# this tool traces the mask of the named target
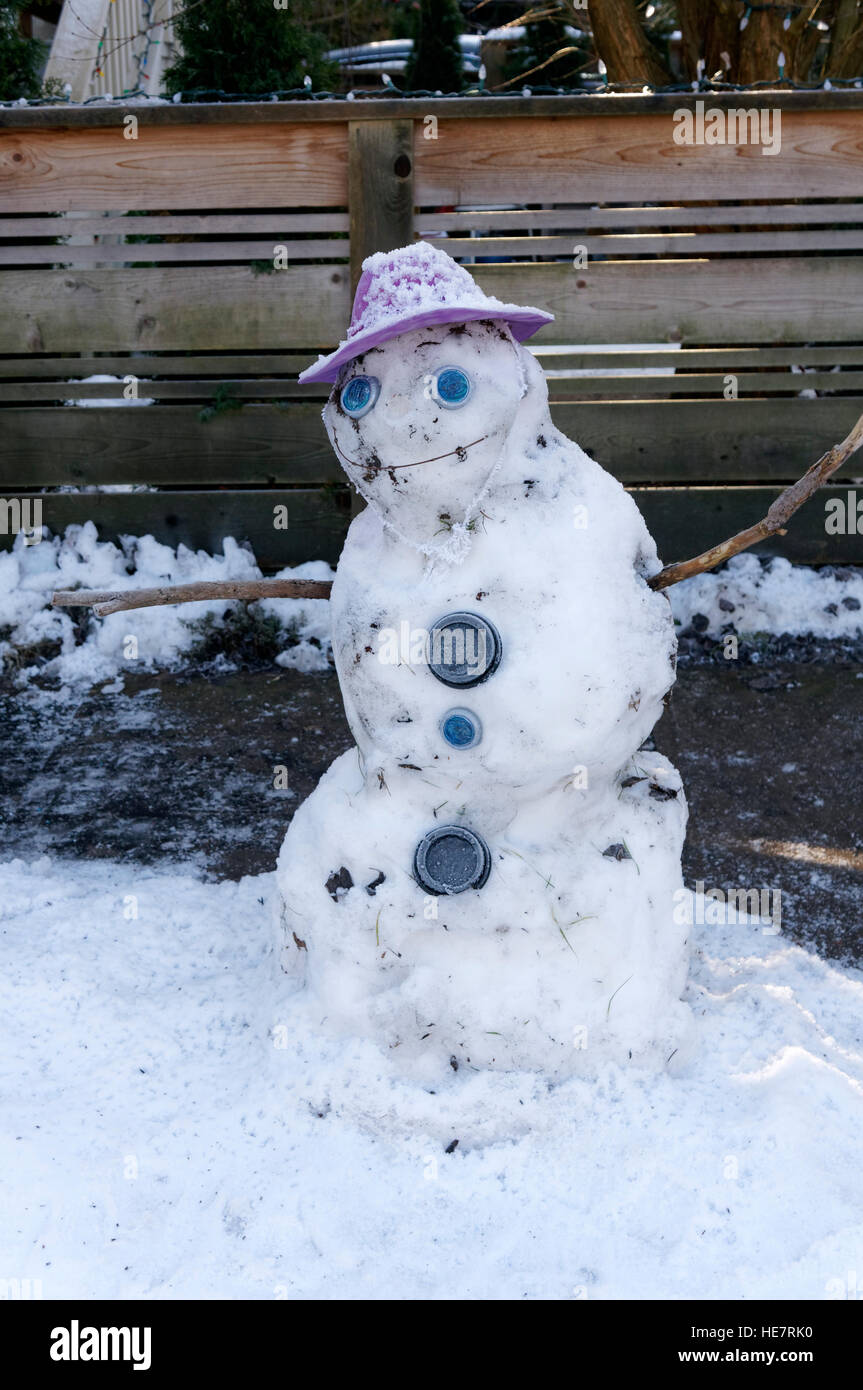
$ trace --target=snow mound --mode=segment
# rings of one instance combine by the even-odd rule
[[[12,551],[0,552],[0,666],[23,648],[46,642],[61,643],[60,653],[44,664],[23,667],[18,678],[24,686],[36,675],[55,677],[68,687],[88,686],[142,668],[170,667],[180,663],[197,642],[195,623],[208,615],[218,619],[235,606],[230,600],[218,600],[121,612],[100,619],[92,617],[82,641],[67,610],[51,608],[52,593],[60,588],[125,589],[194,582],[255,579],[262,575],[251,552],[227,537],[220,556],[162,545],[151,536],[123,538],[122,548],[98,540],[96,525],[70,526],[64,535],[28,547],[19,536]],[[285,629],[283,663],[305,669],[329,669],[329,606],[326,600],[268,599],[252,606],[260,613],[278,618]],[[314,561],[281,571],[279,577],[330,579],[333,572],[324,561]]]
[[[0,929],[4,934],[2,1084],[8,1115],[0,1139],[4,1191],[0,1206],[7,1269],[42,1282],[43,1298],[402,1298],[407,1299],[834,1298],[863,1256],[863,1206],[858,1177],[863,1128],[863,974],[831,965],[752,923],[696,927],[693,972],[687,991],[699,1034],[689,1062],[673,1075],[609,1066],[595,1082],[574,1078],[554,1087],[532,1074],[458,1071],[432,1090],[398,1079],[373,1044],[324,1036],[310,995],[288,992],[272,931],[273,876],[219,884],[107,862],[76,866],[46,859],[0,864]]]
[[[675,620],[687,628],[696,614],[704,615],[710,621],[706,633],[716,638],[731,625],[736,632],[800,635],[828,638],[853,637],[863,632],[863,568],[842,567],[838,572],[794,565],[785,558],[775,557],[765,566],[756,555],[742,554],[732,558],[721,571],[695,576],[668,589]]]

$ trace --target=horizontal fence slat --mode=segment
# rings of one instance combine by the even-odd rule
[[[783,111],[780,155],[765,156],[761,145],[678,145],[674,140],[675,123],[671,113],[632,116],[626,121],[615,115],[510,118],[505,121],[476,122],[456,116],[440,122],[437,140],[425,139],[421,121],[414,128],[415,201],[421,206],[501,203],[504,190],[506,202],[667,201],[691,198],[694,189],[708,188],[715,199],[859,197],[863,194],[863,126],[856,111]],[[741,107],[749,104],[741,93]]]
[[[623,482],[636,483],[688,481],[716,483],[794,481],[827,449],[845,437],[863,411],[863,400],[854,397],[808,400],[633,401],[553,403],[552,416],[557,426]],[[846,471],[855,476],[853,460]]]
[[[150,214],[135,215],[106,213],[98,217],[61,214],[54,217],[38,217],[28,216],[0,218],[0,237],[19,237],[23,238],[92,235],[161,235],[178,234],[195,235],[234,234],[249,235],[267,233],[348,233],[350,216],[346,213],[320,213],[305,211],[300,214],[275,211],[270,213]]]
[[[676,341],[719,343],[771,343],[780,340],[857,340],[861,333],[860,303],[863,298],[863,257],[823,257],[797,260],[688,262],[684,261],[591,263],[580,269],[558,264],[514,265],[478,265],[471,270],[483,289],[507,302],[537,305],[555,313],[557,321],[540,329],[536,343],[602,343]]]
[[[225,536],[251,542],[258,564],[267,571],[319,557],[335,564],[340,552],[349,519],[347,496],[321,490],[194,492],[123,494],[49,494],[43,498],[43,523],[56,533],[62,533],[68,525],[94,520],[101,539],[117,542],[121,536],[151,534],[164,543],[219,552]],[[631,488],[665,562],[684,559],[761,519],[779,492],[776,487],[745,487],[726,489],[712,487],[668,488]],[[845,503],[850,489],[831,485],[823,488],[793,517],[786,535],[756,545],[754,553],[778,554],[804,564],[859,563],[863,558],[863,537],[825,534],[825,503],[835,497]],[[277,531],[272,525],[275,505],[288,506],[289,530]],[[10,547],[13,538],[0,535],[0,549]]]
[[[134,374],[144,377],[153,375],[198,377],[210,375],[223,379],[245,375],[254,377],[284,373],[295,375],[310,363],[309,353],[283,354],[274,352],[269,354],[224,354],[200,355],[181,353],[176,356],[136,353],[125,356],[79,356],[74,354],[64,357],[41,358],[33,355],[22,358],[0,358],[0,378],[32,379],[82,377],[98,374],[122,376]]]
[[[697,368],[747,368],[799,365],[863,365],[863,344],[856,346],[833,345],[827,346],[752,347],[746,348],[730,346],[719,348],[646,349],[641,347],[613,346],[601,351],[528,345],[547,373],[567,369],[631,367],[652,368],[670,366],[680,371],[691,371]],[[4,367],[0,360],[0,375]]]
[[[448,121],[456,110],[459,116],[476,120],[508,120],[512,118],[570,116],[598,120],[613,112],[618,116],[676,112],[681,108],[695,110],[699,102],[719,106],[741,106],[741,95],[748,108],[782,109],[783,113],[806,111],[858,111],[863,109],[863,91],[848,87],[790,89],[785,86],[756,88],[742,94],[735,92],[577,92],[560,95],[484,95],[458,97],[457,105],[451,97],[402,98],[379,95],[380,88],[356,98],[341,97],[279,102],[252,100],[184,104],[164,103],[135,106],[141,127],[234,124],[272,125],[306,123],[313,125],[346,120],[389,121],[428,113]],[[50,129],[58,127],[115,127],[124,105],[112,103],[79,106],[66,104],[7,108],[2,113],[3,123],[14,129]]]
[[[650,376],[624,374],[617,376],[583,376],[554,378],[549,381],[549,399],[558,402],[593,400],[654,400],[658,398],[699,397],[706,401],[724,399],[726,390],[733,390],[738,397],[774,399],[781,397],[784,401],[798,397],[804,392],[839,393],[860,393],[863,388],[863,372],[785,374],[729,372],[725,375],[703,374],[688,375],[668,374]],[[0,401],[3,390],[0,386]]]
[[[123,139],[123,109],[116,109],[116,127],[48,130],[0,128],[0,212],[30,212],[172,209],[181,197],[186,207],[201,208],[302,206],[321,208],[347,205],[347,123],[280,125],[154,126],[140,132],[138,141]]]
[[[613,402],[553,403],[553,422],[622,482],[793,482],[831,446],[845,438],[863,411],[863,400],[850,397],[827,400],[617,400]]]
[[[624,398],[637,399],[678,396],[722,397],[730,375],[734,375],[737,393],[763,396],[797,394],[804,390],[837,393],[863,390],[863,371],[798,373],[784,372],[744,372],[683,374],[667,371],[661,375],[615,374],[612,368],[600,375],[574,376],[550,376],[548,383],[549,395],[552,400],[565,401],[590,397],[600,400]],[[217,391],[237,401],[328,399],[330,384],[300,384],[295,380],[272,379],[236,380],[228,378],[154,381],[138,378],[138,397],[158,401],[215,401]],[[129,387],[122,381],[104,383],[0,382],[0,403],[32,404],[111,399],[124,402]]]
[[[484,289],[506,301],[539,305],[555,312],[557,322],[542,329],[538,343],[671,341],[744,343],[859,338],[863,274],[863,257],[819,257],[806,260],[594,263],[578,270],[567,264],[478,265],[474,274]],[[109,269],[96,272],[14,270],[3,276],[7,314],[0,319],[0,351],[10,353],[138,349],[260,349],[268,345],[325,348],[340,339],[350,315],[349,280],[343,267],[299,265],[265,276],[243,267],[226,267],[215,276],[205,268]]]
[[[753,206],[732,202],[721,206],[706,206],[560,207],[496,210],[475,209],[445,213],[418,212],[417,221],[423,234],[449,232],[466,235],[469,231],[520,230],[548,231],[571,228],[600,229],[682,226],[804,225],[860,223],[863,219],[863,203],[761,204]]]
[[[639,399],[679,395],[722,398],[730,376],[734,376],[734,389],[740,394],[775,395],[779,393],[799,393],[803,390],[859,392],[863,389],[863,372],[821,373],[729,373],[725,375],[702,374],[684,375],[672,373],[651,377],[641,375],[597,376],[554,378],[548,382],[550,399],[560,401],[593,397],[600,400],[622,398]],[[16,389],[0,387],[0,401],[4,391]]]
[[[624,120],[612,114],[473,121],[460,116],[442,121],[438,140],[424,140],[422,121],[414,121],[418,204],[498,202],[504,186],[510,201],[616,201],[691,197],[694,180],[703,180],[717,198],[860,196],[863,191],[863,149],[856,111],[783,111],[781,156],[765,157],[758,145],[682,146],[673,143],[674,120],[670,113],[636,115]],[[310,204],[321,207],[345,204],[347,122],[249,124],[175,127],[152,125],[137,142],[122,139],[122,109],[116,110],[116,127],[52,130],[21,127],[0,129],[0,209],[23,211],[171,208],[180,187],[188,207],[223,207],[227,185],[236,204],[252,207]]]
[[[252,490],[135,493],[46,494],[42,499],[42,523],[55,534],[62,534],[67,526],[92,520],[98,528],[100,539],[117,543],[122,535],[153,535],[157,540],[174,547],[182,543],[192,549],[220,553],[225,536],[251,543],[259,565],[271,570],[313,559],[324,559],[334,564],[339,556],[350,517],[348,493],[324,489]],[[277,530],[274,525],[275,506],[288,507],[288,530]],[[14,538],[0,535],[0,549],[9,549]]]
[[[318,404],[296,404],[282,409],[266,405],[221,411],[202,423],[197,406],[159,406],[34,409],[5,409],[0,416],[0,486],[9,494],[22,487],[95,484],[206,485],[218,483],[268,484],[346,482],[325,434]]]
[[[129,483],[172,484],[345,482],[327,439],[318,402],[285,406],[255,405],[219,412],[203,423],[196,407],[180,406],[74,409],[9,408],[3,411],[0,438],[0,494],[38,486]],[[624,483],[795,481],[832,444],[846,436],[863,409],[863,397],[766,400],[552,402],[552,417],[556,425]]]
[[[187,400],[212,401],[217,390],[237,400],[283,400],[313,397],[325,400],[330,392],[330,386],[318,384],[300,385],[294,380],[269,380],[235,381],[224,378],[219,380],[191,380],[160,382],[139,379],[138,394],[139,399],[183,401]],[[128,389],[122,381],[111,383],[64,383],[58,390],[58,383],[43,382],[34,383],[26,382],[18,384],[0,382],[0,402],[34,403],[45,402],[114,399],[122,402]]]
[[[694,488],[635,488],[630,490],[657,544],[663,562],[669,563],[690,558],[762,519],[778,494],[778,489],[767,487],[746,487],[732,488],[698,487]],[[826,504],[830,498],[839,498],[845,506],[849,491],[846,487],[828,485],[820,489],[791,519],[785,536],[775,536],[754,546],[751,553],[783,556],[797,563],[812,565],[862,563],[863,559],[863,537],[856,535],[828,535],[825,530]],[[863,492],[857,490],[855,496],[863,501]]]
[[[98,374],[119,376],[204,378],[210,376],[224,382],[243,377],[260,378],[288,375],[293,378],[311,363],[309,353],[273,354],[137,354],[125,356],[89,356],[0,358],[0,380],[18,378],[24,381],[66,380]],[[863,344],[856,346],[729,347],[718,348],[647,349],[622,345],[598,351],[537,346],[533,351],[552,380],[554,372],[588,368],[611,372],[620,367],[657,368],[672,367],[683,373],[706,368],[729,370],[797,365],[831,367],[838,365],[863,367]],[[63,397],[71,394],[64,387],[58,394]],[[316,394],[316,388],[308,386],[309,395]]]
[[[673,402],[555,403],[552,412],[556,424],[622,481],[629,483],[667,482],[793,482],[823,453],[847,434],[863,410],[862,400],[850,398],[835,400]]]
[[[150,349],[260,349],[266,346],[324,348],[339,340],[350,316],[350,285],[346,267],[302,265],[260,276],[244,267],[226,267],[215,274],[207,268],[109,269],[94,272],[12,270],[2,277],[6,313],[0,317],[0,351],[10,353]]]
[[[863,228],[851,230],[832,230],[776,232],[733,232],[721,234],[687,232],[644,234],[581,236],[575,230],[570,236],[532,236],[457,238],[428,238],[431,243],[456,258],[499,256],[520,259],[542,256],[572,256],[578,247],[591,257],[602,256],[656,255],[670,257],[724,253],[748,254],[754,252],[775,254],[793,252],[822,254],[839,250],[858,250],[863,248]]]
[[[150,243],[103,243],[93,246],[60,245],[56,246],[0,245],[0,265],[95,266],[148,263],[229,262],[272,260],[278,250],[288,263],[318,260],[347,260],[351,254],[348,239],[338,239],[277,242],[272,238],[266,241]]]

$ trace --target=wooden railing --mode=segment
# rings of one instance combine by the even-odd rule
[[[780,488],[847,432],[863,409],[863,91],[839,93],[744,94],[707,100],[709,106],[781,109],[781,150],[766,156],[759,145],[677,145],[673,111],[694,106],[696,96],[279,103],[193,106],[14,109],[0,112],[0,498],[58,486],[148,485],[148,492],[51,492],[43,498],[43,521],[55,531],[92,516],[106,537],[142,532],[213,549],[227,533],[250,541],[265,568],[339,554],[351,501],[319,420],[324,390],[297,386],[297,370],[343,336],[362,257],[422,236],[467,262],[483,287],[503,299],[552,309],[557,319],[532,342],[547,372],[556,423],[634,491],[666,559],[680,558],[759,518]],[[848,497],[848,481],[827,487],[767,549],[809,562],[863,560],[860,537],[826,533],[823,500]],[[134,392],[152,406],[65,405]],[[274,507],[289,507],[289,532],[273,528]],[[121,378],[117,383],[70,384],[95,373]],[[127,138],[130,113],[137,117],[137,139]]]

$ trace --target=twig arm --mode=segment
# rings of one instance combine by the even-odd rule
[[[123,590],[76,590],[56,591],[53,596],[53,605],[57,607],[93,607],[96,616],[103,617],[116,612],[148,607],[218,599],[253,600],[265,598],[328,598],[332,587],[332,581],[269,579],[246,581],[210,581],[171,586]]]
[[[785,489],[771,505],[764,519],[690,560],[668,565],[647,581],[654,590],[662,590],[682,580],[711,569],[743,550],[773,534],[783,534],[786,522],[849,457],[863,445],[863,415],[846,438],[829,450],[796,482]]]

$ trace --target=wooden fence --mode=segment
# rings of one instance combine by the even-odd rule
[[[92,516],[104,537],[151,532],[164,541],[218,549],[225,534],[249,540],[264,568],[338,555],[353,503],[319,420],[326,388],[299,388],[295,373],[343,336],[362,257],[423,236],[469,264],[483,288],[503,299],[552,309],[557,319],[532,341],[550,379],[554,421],[633,490],[666,560],[682,558],[761,516],[776,493],[849,429],[863,409],[863,91],[707,97],[708,107],[781,111],[781,149],[769,155],[757,144],[683,146],[674,142],[674,110],[695,108],[696,96],[335,101],[187,106],[9,109],[0,112],[0,498],[44,490],[42,519],[54,531]],[[762,548],[812,563],[863,560],[859,536],[826,534],[824,500],[850,494],[847,480],[827,488],[794,521],[788,536]],[[288,504],[289,531],[273,528],[274,507]],[[136,390],[150,405],[103,403]],[[284,248],[287,269],[273,269],[275,248]],[[120,381],[72,384],[97,373]],[[95,485],[138,490],[81,491]]]

